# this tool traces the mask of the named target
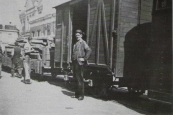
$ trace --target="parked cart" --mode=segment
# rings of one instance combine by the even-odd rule
[[[40,39],[36,39],[32,40],[31,44],[32,46],[37,52],[32,53],[30,54],[31,56],[31,66],[32,70],[34,70],[33,72],[37,74],[40,74],[42,78],[45,74],[47,74],[51,73],[51,56],[53,47],[51,47],[51,41],[47,38],[38,38]]]

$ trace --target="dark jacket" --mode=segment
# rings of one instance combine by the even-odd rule
[[[12,60],[13,62],[19,59],[20,59],[21,55],[21,48],[19,46],[15,46],[14,49],[14,54],[12,58]]]
[[[92,50],[91,49],[84,40],[79,40],[81,41],[76,42],[73,47],[72,61],[73,60],[77,60],[79,64],[80,65],[84,65],[84,62],[82,62],[78,59],[80,58],[84,58],[85,61],[87,61],[91,54]]]

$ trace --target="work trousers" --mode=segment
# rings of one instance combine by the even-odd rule
[[[11,73],[13,77],[17,71],[17,74],[22,75],[23,65],[23,60],[19,58],[16,58],[12,60],[12,66]]]
[[[30,58],[27,54],[25,57],[25,60],[23,62],[25,73],[25,79],[24,77],[25,80],[30,79]]]
[[[75,96],[79,97],[77,96],[83,96],[84,98],[84,88],[83,73],[83,67],[84,69],[83,65],[79,65],[79,64],[76,59],[75,61],[74,59],[73,64],[73,76],[75,80]]]

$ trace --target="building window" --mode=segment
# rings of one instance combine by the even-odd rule
[[[56,26],[56,22],[53,22],[53,34],[55,34]]]
[[[43,9],[43,5],[42,5],[38,7],[37,6],[38,13],[41,14]]]
[[[27,16],[27,21],[29,21],[29,16]]]
[[[5,29],[10,30],[16,30],[16,27],[14,26],[9,25],[5,25]]]
[[[36,31],[38,32],[38,38],[40,35],[40,30]]]
[[[32,33],[32,37],[34,37],[35,36],[35,32],[33,31]]]
[[[51,35],[50,29],[47,30],[47,35]]]
[[[3,25],[0,25],[0,29],[3,29]]]
[[[51,35],[51,30],[50,32],[51,27],[51,23],[47,24],[47,35]]]

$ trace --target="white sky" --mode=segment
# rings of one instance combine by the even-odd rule
[[[19,13],[20,13],[19,10],[23,9],[23,8],[25,4],[25,0],[0,0],[0,24],[6,25],[7,23],[8,25],[10,21],[12,24],[12,25],[16,25],[18,29],[20,28]]]
[[[11,25],[16,25],[19,30],[21,27],[21,26],[19,18],[19,12],[20,14],[19,10],[24,10],[24,7],[26,0],[0,0],[0,24],[6,25],[10,24],[11,21]],[[54,3],[54,7],[55,6],[60,3],[65,2],[70,0],[50,0],[50,3]]]

